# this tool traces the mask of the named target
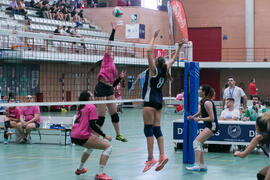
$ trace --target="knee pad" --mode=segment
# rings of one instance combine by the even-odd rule
[[[163,136],[163,134],[162,134],[160,126],[154,126],[153,129],[153,133],[157,140],[160,136]]]
[[[11,121],[6,121],[5,120],[4,125],[6,128],[10,128],[11,127],[10,122]]]
[[[196,140],[195,141],[194,139],[193,144],[194,151],[198,151],[202,152],[203,151],[202,144],[202,143]]]
[[[144,133],[146,137],[150,137],[153,136],[153,126],[151,125],[144,125]]]
[[[264,180],[265,178],[265,176],[261,174],[257,173],[257,180]]]
[[[100,126],[101,127],[102,127],[105,121],[105,117],[99,116],[98,117],[98,121],[97,119],[96,124]]]
[[[118,113],[114,113],[116,114],[111,115],[111,119],[113,123],[118,123],[119,122],[119,118]]]
[[[102,155],[110,156],[110,155],[112,151],[112,146],[111,146],[107,148],[103,151]]]
[[[85,148],[83,152],[89,154],[90,155],[93,151],[93,149],[91,149]]]

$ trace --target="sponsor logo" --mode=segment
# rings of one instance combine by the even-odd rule
[[[241,134],[241,130],[240,126],[236,125],[229,125],[227,131],[230,137],[231,135],[232,138],[236,138],[240,136]]]

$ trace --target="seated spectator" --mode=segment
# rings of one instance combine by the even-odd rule
[[[243,120],[244,121],[248,121],[248,120],[252,121],[256,121],[257,118],[265,113],[267,110],[264,106],[260,105],[259,101],[259,97],[256,95],[255,94],[252,98],[253,105],[247,108],[247,109],[244,115]]]
[[[60,34],[65,35],[70,35],[65,31],[67,31],[66,26],[63,26],[60,32]]]
[[[70,36],[72,33],[72,27],[70,25],[66,31]]]
[[[62,29],[60,25],[57,25],[57,27],[54,32],[55,35],[60,35],[61,33],[61,29]]]
[[[25,10],[25,5],[23,0],[17,0],[18,10],[19,15],[26,15],[27,13],[26,8]]]
[[[220,120],[239,120],[240,116],[240,111],[238,109],[234,109],[234,99],[232,98],[227,98],[226,101],[226,106],[227,108],[222,111],[220,116]]]
[[[12,0],[12,3],[11,1],[10,6],[12,13],[13,17],[15,14],[18,14],[18,6],[16,0]]]
[[[27,32],[32,31],[31,26],[30,20],[28,19],[26,19],[25,22],[24,31]],[[27,38],[24,38],[24,46],[27,46],[28,50],[31,50],[31,46],[29,45],[28,40]]]
[[[40,127],[40,110],[39,106],[24,106],[21,110],[20,123],[17,124],[17,128],[19,132],[23,138],[22,143],[26,143],[28,135],[30,134],[32,130]],[[26,102],[31,103],[29,102],[33,102],[32,96],[30,95],[29,94],[26,98]]]
[[[20,109],[18,107],[14,106],[6,108],[6,117],[4,119],[4,143],[7,144],[8,142],[8,136],[12,134],[11,129],[12,128],[16,128],[18,123],[20,122]],[[13,97],[9,97],[8,102],[9,103],[15,103],[15,98]]]

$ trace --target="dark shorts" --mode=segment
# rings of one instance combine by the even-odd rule
[[[162,104],[151,102],[144,102],[143,105],[145,107],[151,107],[156,109],[157,110],[161,110],[162,108]]]
[[[39,125],[35,120],[34,124],[35,123],[36,128],[39,128],[40,127],[40,123]]]
[[[82,146],[86,143],[88,139],[82,139],[72,138],[71,136],[71,142],[78,145]]]
[[[209,128],[213,133],[214,135],[217,131],[218,133],[219,127],[218,129],[218,124],[215,122],[205,122],[205,127]]]
[[[106,97],[110,96],[114,94],[114,90],[112,86],[106,84],[101,82],[98,82],[96,86],[95,85],[94,96],[97,97]]]

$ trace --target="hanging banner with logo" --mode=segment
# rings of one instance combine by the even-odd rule
[[[168,14],[169,16],[170,26],[171,32],[173,44],[174,44],[174,36],[173,21],[173,14],[171,4],[169,0],[167,3]]]
[[[126,24],[126,33],[125,35],[126,39],[145,39],[145,25],[143,24]]]
[[[225,121],[219,121],[219,131],[212,136],[212,137],[207,140],[206,145],[207,143],[216,144],[239,144],[244,143],[249,144],[252,138],[255,137],[256,133],[255,126],[255,122],[249,122],[247,123],[239,121],[229,122],[230,121],[223,122]],[[184,121],[182,120],[177,120],[173,122],[173,140],[178,140],[182,141],[183,140],[184,132],[183,134],[184,128]],[[201,132],[205,127],[205,126],[202,122],[198,123],[198,128],[197,133]]]
[[[188,30],[186,18],[185,13],[183,6],[181,2],[177,0],[173,0],[171,3],[172,10],[176,20],[178,24],[183,36],[186,41],[187,43],[188,41]]]

